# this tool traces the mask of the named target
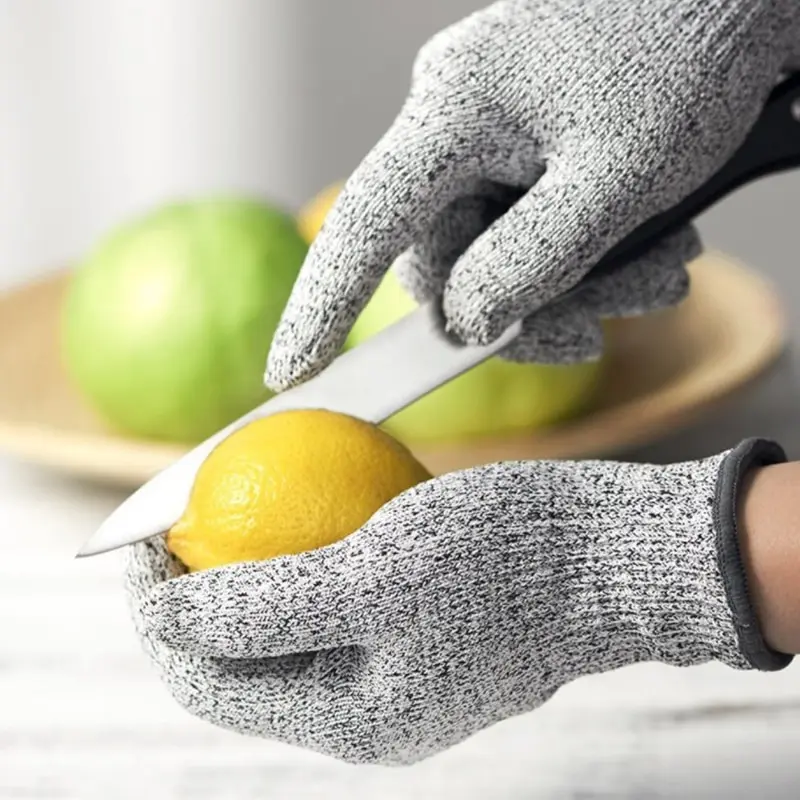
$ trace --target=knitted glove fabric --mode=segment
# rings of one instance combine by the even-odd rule
[[[402,255],[398,269],[417,298],[441,293],[450,331],[466,342],[483,344],[575,285],[608,250],[643,221],[679,202],[717,171],[742,142],[783,70],[800,51],[800,2],[788,0],[502,0],[435,35],[421,50],[414,66],[410,94],[393,125],[349,179],[309,254],[272,345],[265,380],[275,390],[287,389],[321,370],[339,351],[350,328],[389,267]],[[571,302],[530,327],[505,355],[516,360],[567,361],[595,357],[601,344],[597,317],[640,312],[679,301],[687,289],[682,263],[699,249],[695,232],[689,229],[632,267],[629,276],[602,291],[603,298]]]
[[[663,466],[602,462],[530,462],[497,464],[446,475],[415,487],[386,505],[360,531],[332,546],[294,557],[235,565],[184,576],[159,539],[131,547],[127,580],[137,630],[173,697],[193,714],[216,725],[305,747],[353,763],[408,764],[432,755],[501,720],[537,708],[564,685],[580,677],[647,660],[686,667],[715,659],[738,669],[780,669],[791,660],[765,646],[749,601],[736,531],[736,504],[740,479],[752,466],[786,460],[779,446],[767,441],[749,440],[730,452],[699,461]]]

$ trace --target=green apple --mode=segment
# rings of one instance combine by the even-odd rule
[[[263,386],[263,372],[272,337],[308,248],[291,215],[269,204],[246,198],[215,198],[170,204],[120,226],[106,236],[75,271],[64,301],[61,332],[64,364],[73,381],[101,417],[121,431],[136,436],[185,442],[200,441],[269,397]]]
[[[591,403],[602,372],[603,361],[568,366],[552,365],[518,364],[495,357],[436,390],[392,417],[382,427],[406,444],[429,444],[464,441],[476,437],[508,434],[545,428],[584,412]],[[346,344],[347,349],[356,346],[414,309],[416,304],[390,271],[383,280],[351,331]]]

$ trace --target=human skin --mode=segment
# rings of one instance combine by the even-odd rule
[[[750,592],[767,643],[776,651],[795,655],[800,653],[800,490],[800,462],[789,462],[764,467],[754,471],[748,476],[740,497],[740,545],[748,576]]]

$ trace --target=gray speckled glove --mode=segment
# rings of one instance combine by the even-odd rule
[[[736,529],[736,498],[741,476],[752,466],[786,460],[776,444],[752,439],[725,454],[699,461],[663,466],[602,462],[530,462],[498,464],[452,474],[424,483],[388,503],[359,531],[336,545],[295,557],[236,565],[183,576],[159,539],[132,547],[127,577],[136,627],[174,698],[197,717],[237,731],[281,740],[355,763],[409,764],[437,752],[498,721],[539,707],[563,685],[581,677],[649,659],[683,667],[718,659],[734,668],[780,669],[791,660],[766,648],[747,595]]]
[[[720,168],[744,139],[781,72],[800,51],[800,4],[795,0],[502,0],[441,32],[423,47],[415,63],[410,94],[395,123],[349,179],[310,252],[269,353],[266,383],[278,391],[314,375],[336,355],[355,319],[394,260],[404,283],[418,299],[441,294],[450,330],[465,341],[485,344],[515,319],[525,318],[575,284],[605,252],[646,219],[680,201]],[[597,317],[636,313],[678,302],[686,292],[685,260],[700,250],[695,232],[687,229],[630,268],[629,274],[528,322],[523,336],[503,355],[517,360],[568,361],[596,357],[603,346]]]

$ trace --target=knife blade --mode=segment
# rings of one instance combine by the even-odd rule
[[[217,445],[241,427],[260,418],[291,409],[324,409],[350,415],[377,425],[432,390],[455,378],[499,352],[520,333],[521,323],[512,324],[498,339],[485,346],[462,345],[447,334],[438,303],[424,305],[355,348],[339,356],[320,374],[300,385],[277,395],[204,441],[141,487],[118,507],[82,547],[76,556],[83,557],[100,554],[168,531],[180,518],[188,503],[196,475],[203,462]]]
[[[351,415],[378,424],[442,384],[446,383],[504,349],[522,330],[522,322],[515,323],[490,345],[479,347],[461,345],[448,336],[437,302],[421,307],[351,351],[340,356],[318,376],[289,391],[281,393],[206,440],[148,482],[116,509],[79,551],[78,557],[95,555],[166,532],[179,519],[187,505],[197,470],[211,451],[230,434],[254,420],[284,410],[299,408],[322,408]],[[692,194],[673,207],[645,221],[605,254],[582,281],[551,302],[560,302],[582,290],[586,284],[623,269],[627,263],[743,185],[760,178],[800,166],[800,72],[788,75],[772,92],[745,141],[722,168]]]

